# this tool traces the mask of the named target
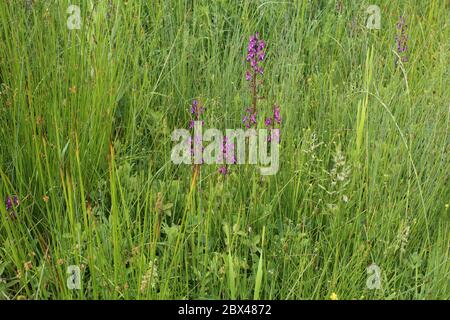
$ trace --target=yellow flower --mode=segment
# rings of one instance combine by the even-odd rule
[[[333,292],[330,297],[331,300],[339,300],[339,299],[336,293]]]

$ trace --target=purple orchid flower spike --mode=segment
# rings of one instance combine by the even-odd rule
[[[12,196],[14,197],[7,196],[5,202],[6,210],[9,214],[11,219],[15,220],[17,217],[17,215],[14,209],[18,207],[20,204],[19,200],[17,196]]]
[[[266,46],[265,41],[259,38],[259,34],[257,33],[251,36],[248,44],[248,48],[247,56],[246,60],[250,63],[251,68],[254,73],[261,73],[262,75],[263,69],[259,66],[259,62],[261,62],[265,59],[265,55],[266,55],[264,50]],[[246,71],[246,79],[250,79],[250,71]]]
[[[258,77],[262,76],[264,72],[264,69],[261,65],[264,60],[265,60],[266,54],[265,50],[266,46],[265,40],[261,39],[258,32],[253,35],[251,35],[248,43],[246,60],[249,64],[249,69],[245,73],[245,80],[249,82],[251,93],[252,99],[251,106],[247,108],[243,117],[243,123],[247,129],[256,126],[257,120],[257,103],[259,98],[258,95],[258,87],[261,83],[261,81],[258,81]]]
[[[396,35],[395,38],[397,50],[398,55],[399,55],[402,62],[406,62],[408,61],[408,57],[406,53],[408,50],[408,36],[406,32],[408,27],[403,16],[400,16],[399,20],[396,25],[397,29],[399,30],[400,34]],[[396,60],[395,63],[398,64],[398,59],[396,56]]]

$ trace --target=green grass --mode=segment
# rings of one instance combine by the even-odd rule
[[[0,10],[0,299],[329,299],[334,292],[341,299],[450,299],[449,280],[449,127],[450,119],[448,2],[439,0],[421,1],[362,1],[357,5],[345,0],[341,14],[333,1],[149,1],[99,1],[93,12],[87,1],[70,0],[81,7],[82,30],[67,30],[67,1],[25,1],[2,0]],[[231,167],[226,179],[217,173],[218,166],[202,165],[199,178],[192,184],[192,167],[175,165],[170,161],[172,130],[188,127],[190,102],[196,97],[206,105],[205,127],[242,128],[241,118],[251,98],[245,78],[247,37],[258,30],[268,45],[259,115],[268,115],[275,100],[280,104],[283,118],[280,169],[277,175],[262,177],[257,167],[249,165]],[[395,25],[401,14],[407,19],[409,40],[409,61],[396,66]],[[381,7],[381,30],[369,30],[365,27],[366,9],[372,3]],[[82,290],[69,290],[66,284],[68,265],[81,265]],[[381,270],[381,289],[368,290],[366,268],[374,262]],[[11,219],[3,203],[7,196],[18,195],[17,219]]]

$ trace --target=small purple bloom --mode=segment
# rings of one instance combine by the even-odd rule
[[[13,205],[12,206],[12,201],[10,197],[8,195],[5,202],[6,204],[6,211],[7,211],[11,210]]]
[[[246,71],[246,77],[245,75],[246,81],[250,81],[252,77],[251,78],[251,73],[248,71]]]
[[[201,115],[204,111],[204,109],[199,103],[197,100],[193,100],[193,102],[190,110],[191,112],[191,114],[193,114],[195,118],[195,120],[199,120]]]
[[[263,61],[265,57],[265,53],[264,52],[260,52],[258,55],[258,57],[260,61]]]
[[[226,166],[221,167],[219,169],[219,173],[225,176],[226,174],[227,176],[228,171]]]
[[[264,49],[265,48],[265,44],[264,40],[260,40],[258,44],[258,50],[260,51]]]
[[[276,123],[281,124],[282,118],[281,120],[280,108],[276,103],[274,106],[274,119]]]
[[[17,196],[13,196],[12,198],[9,196],[7,196],[5,201],[6,209],[6,210],[9,214],[11,219],[15,220],[17,216],[15,210],[13,209],[18,207],[20,203]]]
[[[257,121],[256,117],[257,115],[256,111],[253,111],[252,108],[248,107],[245,111],[246,113],[243,118],[243,123],[245,124],[246,128],[250,128],[251,126],[256,125]]]
[[[194,114],[197,112],[198,105],[198,101],[197,100],[193,100],[191,108],[191,113]]]

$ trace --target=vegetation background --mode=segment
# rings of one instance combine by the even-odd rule
[[[101,0],[97,1],[1,0],[0,11],[0,299],[372,299],[449,299],[449,123],[450,117],[448,0],[418,1],[225,1]],[[175,165],[170,161],[172,129],[188,127],[191,100],[198,99],[206,106],[205,127],[242,128],[242,117],[251,97],[245,77],[248,36],[258,31],[267,44],[259,126],[277,100],[283,116],[280,170],[275,176],[262,177],[254,165],[231,166],[228,176],[219,175],[217,166],[202,166],[199,178],[192,183],[192,167]],[[400,62],[395,41],[400,15],[408,24],[408,61]],[[373,3],[381,8],[381,30],[366,29],[367,7]],[[68,30],[69,4],[81,7],[81,30]],[[67,268],[72,265],[80,266],[81,290],[69,290]],[[374,274],[366,273],[372,262],[381,269],[381,288],[369,289]],[[3,204],[17,196],[12,206]]]

